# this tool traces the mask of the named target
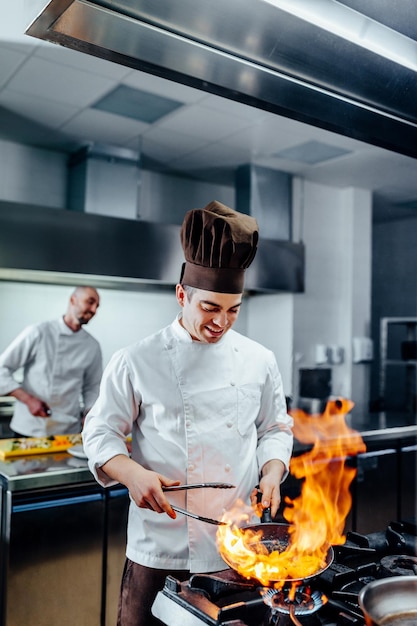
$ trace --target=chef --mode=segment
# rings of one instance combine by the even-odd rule
[[[95,315],[99,306],[100,298],[95,288],[87,286],[79,286],[74,289],[70,296],[66,312],[61,318],[32,325],[22,331],[0,356],[0,395],[10,395],[16,398],[14,414],[10,425],[16,436],[41,437],[65,433],[81,433],[83,415],[89,410],[97,397],[102,373],[102,353],[98,342],[83,328]],[[19,383],[15,374],[19,369],[23,369],[23,380]]]
[[[86,418],[83,439],[91,470],[101,486],[123,483],[129,490],[131,501],[129,513],[126,559],[120,596],[118,626],[148,626],[161,623],[151,615],[151,606],[167,575],[186,581],[191,572],[209,572],[226,569],[216,547],[216,527],[174,512],[171,503],[194,513],[218,519],[240,499],[254,502],[255,485],[259,483],[263,494],[262,507],[270,506],[274,516],[280,503],[280,485],[287,473],[292,447],[292,420],[287,414],[282,381],[273,352],[232,330],[242,305],[245,271],[255,256],[258,239],[258,228],[255,219],[213,201],[204,208],[191,210],[185,216],[181,231],[181,239],[185,260],[176,293],[180,312],[171,325],[115,354],[104,372],[99,397]],[[198,489],[167,493],[162,488],[175,485],[221,481],[235,485],[234,489]],[[126,436],[132,433],[131,458],[126,447]]]

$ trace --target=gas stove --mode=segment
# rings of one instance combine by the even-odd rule
[[[208,574],[193,574],[188,581],[181,583],[171,576],[167,577],[164,588],[158,594],[151,611],[166,626],[267,626],[361,626],[365,624],[364,616],[358,604],[358,595],[363,586],[374,580],[392,576],[417,575],[417,523],[413,521],[391,522],[385,530],[365,535],[348,531],[346,542],[342,545],[333,547],[334,557],[332,564],[319,575],[297,588],[293,594],[290,586],[278,590],[262,587],[255,581],[245,579],[231,569]]]

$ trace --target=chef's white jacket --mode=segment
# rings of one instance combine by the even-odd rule
[[[63,433],[76,433],[81,431],[81,415],[82,405],[88,410],[97,398],[102,371],[102,355],[98,341],[82,328],[76,332],[72,331],[62,318],[30,326],[23,330],[0,356],[0,395],[4,395],[21,386],[29,393],[46,402],[52,410],[51,418],[34,417],[25,404],[16,400],[13,418],[10,425],[13,430],[23,435],[39,437]],[[15,379],[14,374],[23,367],[23,379],[21,383]]]
[[[287,468],[292,450],[292,420],[287,414],[281,378],[273,353],[257,343],[231,330],[216,345],[195,342],[176,319],[171,326],[115,354],[104,372],[99,397],[87,417],[83,433],[84,448],[89,458],[89,466],[99,483],[110,486],[112,482],[99,467],[118,454],[128,454],[125,443],[126,436],[132,432],[132,458],[145,467],[182,483],[227,482],[236,485],[235,489],[197,489],[167,494],[171,503],[207,517],[220,519],[225,510],[230,510],[239,498],[248,503],[250,493],[259,480],[259,470],[269,459],[281,459]],[[127,557],[144,566],[166,569],[188,569],[192,572],[216,571],[226,567],[217,550],[215,540],[217,527],[179,514],[174,521],[166,515],[138,507],[131,501],[128,523]]]

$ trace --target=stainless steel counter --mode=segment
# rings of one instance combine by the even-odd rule
[[[87,461],[73,456],[65,452],[18,457],[10,460],[0,461],[0,481],[8,491],[15,492],[61,486],[69,486],[81,484],[97,484],[88,468]]]
[[[377,448],[382,450],[387,447],[406,445],[410,443],[417,443],[417,417],[411,417],[404,414],[391,414],[380,413],[361,416],[347,415],[346,422],[349,427],[359,432],[368,448]],[[308,447],[295,441],[294,448],[295,453],[299,452]],[[316,416],[311,416],[311,419],[321,419]]]
[[[89,626],[93,623],[99,626],[109,626],[116,622],[118,591],[125,555],[125,537],[129,499],[127,490],[120,485],[105,490],[96,482],[88,468],[86,460],[75,457],[66,452],[60,452],[20,457],[0,462],[0,626],[20,626],[28,620],[30,606],[30,621],[38,626],[50,626],[58,618],[62,626]]]
[[[64,486],[87,485],[85,484],[97,485],[88,468],[87,461],[73,456],[66,452],[61,452],[19,457],[11,460],[0,461],[0,482],[9,492],[16,492]],[[348,415],[348,424],[360,433],[366,444],[383,449],[386,446],[401,445],[413,441],[417,442],[417,424],[407,424],[407,418],[403,416],[387,416],[380,414],[358,419],[351,419]],[[295,452],[303,447],[295,442]]]

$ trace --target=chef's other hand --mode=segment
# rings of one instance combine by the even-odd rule
[[[273,459],[265,464],[262,469],[262,476],[260,480],[259,487],[254,489],[251,494],[251,504],[261,518],[263,510],[270,508],[272,520],[276,516],[281,502],[281,496],[280,487],[282,479],[286,470],[285,465],[278,459]],[[259,508],[258,491],[262,493],[261,503]]]

